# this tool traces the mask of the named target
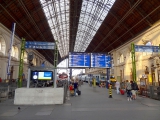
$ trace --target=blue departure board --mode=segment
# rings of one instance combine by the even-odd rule
[[[104,68],[111,68],[111,59],[110,55],[106,55],[105,53],[91,53],[91,67]]]
[[[90,53],[76,52],[69,52],[69,62],[68,60],[69,64],[68,67],[85,67],[83,68],[87,67],[90,67],[90,62],[91,60]]]

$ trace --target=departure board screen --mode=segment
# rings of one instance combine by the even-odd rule
[[[104,68],[111,68],[111,59],[110,55],[106,55],[105,53],[91,53],[91,67]]]
[[[85,67],[83,68],[87,67],[90,67],[90,62],[91,60],[90,53],[76,52],[69,52],[69,63],[68,67]]]

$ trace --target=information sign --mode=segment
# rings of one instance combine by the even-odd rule
[[[140,45],[135,45],[135,52],[159,52],[159,46],[154,46]]]
[[[67,66],[72,67],[90,67],[90,60],[91,62],[90,57],[90,53],[76,52],[69,52],[69,65]]]
[[[110,55],[106,55],[105,53],[91,53],[91,67],[104,68],[111,68],[111,59]]]
[[[27,41],[25,45],[25,48],[34,49],[54,49],[54,42],[37,42],[33,41],[35,42]]]

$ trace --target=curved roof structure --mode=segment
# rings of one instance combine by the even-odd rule
[[[124,44],[142,32],[150,27],[156,22],[160,19],[160,0],[0,0],[0,22],[9,29],[11,30],[12,24],[14,21],[16,24],[16,35],[20,37],[20,38],[24,37],[27,41],[31,41],[56,42],[58,47],[59,53],[59,59],[60,61],[67,57],[69,52],[109,52],[114,49]],[[54,54],[54,50],[38,50],[49,62],[53,63]]]

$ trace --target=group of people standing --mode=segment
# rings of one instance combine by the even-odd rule
[[[125,89],[121,90],[119,89],[121,89],[120,86],[120,82],[116,81],[115,85],[117,94],[120,94],[118,93],[126,91],[127,95],[127,100],[130,101],[137,99],[136,98],[136,94],[137,90],[139,90],[137,83],[132,81],[129,82],[127,79],[126,82],[124,86]]]

